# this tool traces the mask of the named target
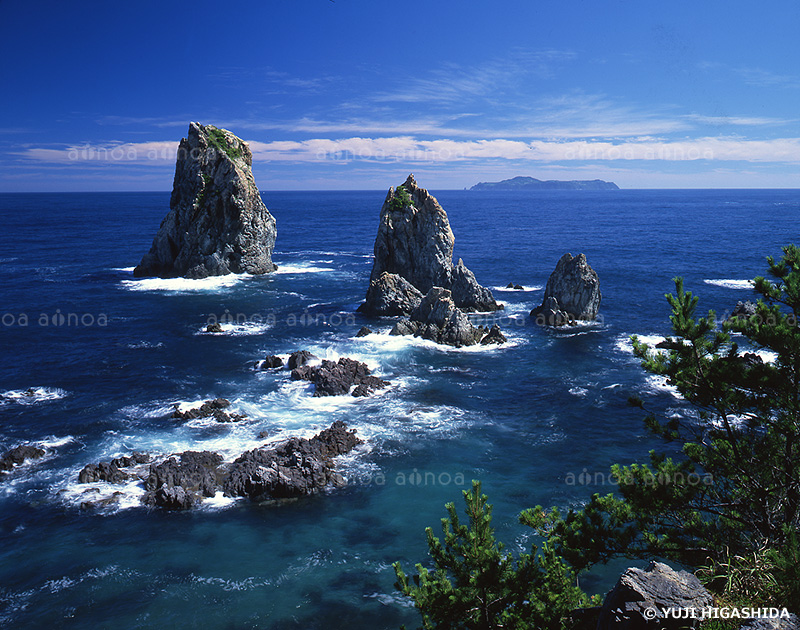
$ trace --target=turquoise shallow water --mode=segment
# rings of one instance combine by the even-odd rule
[[[629,351],[628,334],[656,336],[669,332],[665,294],[678,274],[701,296],[701,307],[725,311],[752,295],[745,281],[765,271],[764,257],[797,238],[800,196],[796,191],[626,191],[595,193],[553,192],[534,195],[433,190],[450,216],[457,252],[485,286],[503,287],[512,280],[529,290],[494,294],[508,305],[501,323],[512,342],[504,348],[454,351],[387,336],[392,321],[365,319],[353,312],[365,293],[379,209],[385,193],[263,193],[278,223],[275,275],[194,282],[132,279],[131,269],[147,248],[168,205],[169,194],[0,195],[0,262],[2,307],[0,381],[0,450],[28,441],[47,445],[48,457],[16,472],[0,486],[0,625],[24,628],[393,628],[416,623],[416,613],[393,592],[393,560],[408,566],[425,558],[424,527],[438,525],[447,501],[457,501],[472,478],[480,478],[494,505],[497,534],[512,550],[528,548],[534,538],[515,521],[518,511],[535,504],[576,505],[594,491],[613,487],[568,483],[585,472],[597,481],[611,463],[641,460],[657,444],[643,429],[640,412],[625,406],[628,395],[639,394],[658,409],[681,411],[681,401],[643,373]],[[137,449],[166,454],[190,448],[215,450],[230,458],[260,443],[258,433],[268,430],[271,440],[313,433],[343,418],[367,443],[340,465],[350,484],[341,490],[284,505],[215,502],[191,513],[167,514],[136,507],[139,487],[126,485],[121,502],[105,510],[80,510],[84,488],[74,482],[83,465]],[[254,360],[302,348],[326,357],[350,356],[366,361],[394,387],[369,400],[315,399],[285,376],[252,371]],[[559,333],[536,328],[526,316],[563,252],[584,252],[601,277],[603,324]],[[251,418],[234,426],[197,422],[180,425],[165,417],[172,404],[214,397],[224,395]],[[199,334],[210,317],[235,319],[222,337]],[[601,572],[584,580],[588,589],[605,590],[614,571]],[[364,324],[377,333],[361,340],[352,336]],[[12,398],[29,387],[37,388],[35,397]]]

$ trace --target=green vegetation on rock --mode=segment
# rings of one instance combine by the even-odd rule
[[[226,132],[210,125],[205,128],[208,135],[210,145],[219,151],[225,153],[232,159],[238,159],[242,157],[241,147],[238,140],[234,140],[233,143],[229,142],[230,138]]]
[[[399,211],[406,207],[410,207],[414,204],[410,195],[404,186],[402,184],[396,188],[390,201],[391,209],[394,211]]]

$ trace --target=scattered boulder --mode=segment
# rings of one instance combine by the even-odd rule
[[[548,280],[541,306],[533,309],[530,314],[539,324],[556,327],[574,324],[577,320],[592,321],[596,319],[601,297],[598,274],[590,267],[583,253],[575,257],[566,252],[561,258]]]
[[[409,315],[421,302],[423,295],[415,286],[399,275],[385,271],[371,281],[367,292],[366,301],[357,309],[361,312],[373,315]]]
[[[258,364],[259,369],[273,369],[280,368],[284,366],[284,362],[282,358],[276,355],[268,355],[265,359]]]
[[[370,328],[369,328],[365,326],[359,329],[359,330],[354,337],[359,338],[367,336],[373,332]]]
[[[206,497],[214,497],[221,479],[218,469],[223,460],[219,454],[208,451],[186,451],[176,456],[172,456],[160,464],[151,465],[149,475],[145,482],[146,493],[142,499],[144,505],[161,507],[169,509],[188,509]]]
[[[246,418],[247,416],[243,414],[231,413],[223,411],[231,405],[229,400],[222,398],[204,401],[200,406],[181,411],[176,403],[172,415],[173,418],[184,420],[212,417],[218,422],[224,423],[237,422]]]
[[[297,351],[291,354],[288,360],[288,369],[293,370],[310,362],[319,358],[317,357],[310,352],[305,350]]]
[[[486,335],[482,338],[480,342],[482,345],[497,344],[502,344],[507,342],[507,338],[503,334],[498,324],[494,324]]]
[[[390,334],[395,335],[406,335],[410,334],[439,343],[459,347],[473,345],[482,341],[487,336],[487,331],[482,327],[475,327],[461,309],[457,308],[449,290],[439,287],[433,287],[407,320],[401,320],[396,323]],[[503,343],[505,339],[500,331],[499,326],[495,325],[496,331],[486,343]]]
[[[341,486],[345,481],[334,470],[332,459],[338,455],[346,454],[362,442],[342,421],[336,421],[327,429],[310,439],[293,438],[275,448],[260,448],[245,453],[233,462],[223,485],[225,495],[233,497],[248,497],[252,500],[278,499],[304,496],[320,490],[327,486]]]
[[[223,331],[222,327],[220,323],[216,322],[217,323],[212,323],[207,325],[205,332],[208,333],[223,333]]]
[[[374,245],[374,262],[365,303],[360,309],[367,313],[407,315],[415,308],[413,302],[419,300],[434,287],[451,289],[457,307],[467,310],[482,310],[493,311],[499,308],[490,291],[478,285],[473,274],[460,262],[455,268],[452,261],[454,238],[446,212],[427,190],[418,186],[412,174],[398,189],[390,188],[381,210],[378,233]],[[417,290],[416,294],[395,278],[403,279]],[[384,273],[394,277],[381,279]]]
[[[713,598],[694,575],[685,571],[677,572],[667,565],[659,562],[652,562],[646,570],[631,567],[625,571],[615,586],[606,596],[600,614],[597,630],[637,630],[676,629],[685,627],[692,619],[683,619],[665,618],[660,609],[665,608],[683,609],[688,608],[702,609],[713,605]]]
[[[276,222],[263,203],[252,174],[252,154],[247,144],[227,130],[191,122],[187,135],[179,145],[170,209],[160,226],[151,247],[134,270],[135,277],[149,276],[201,278],[232,273],[264,274],[276,270],[271,258],[276,236]]]
[[[315,384],[314,397],[345,395],[350,394],[353,387],[352,396],[368,396],[378,389],[385,387],[390,383],[372,375],[367,365],[349,358],[340,358],[337,363],[326,359],[318,366],[303,365],[292,370],[291,376],[292,380],[305,380]]]
[[[84,467],[79,474],[78,479],[79,483],[93,483],[101,481],[112,483],[122,483],[130,479],[130,475],[127,472],[120,469],[150,462],[150,455],[136,451],[129,456],[125,456],[111,460],[111,462],[100,462],[97,464],[89,464]]]
[[[731,314],[728,320],[738,318],[748,319],[756,315],[756,304],[749,300],[745,301],[738,301]]]
[[[13,448],[4,453],[0,460],[0,479],[4,477],[5,472],[13,470],[14,467],[23,463],[27,460],[39,459],[45,455],[46,451],[39,447],[28,444],[24,444]]]
[[[507,289],[520,290],[524,290],[524,287],[522,285],[511,282],[509,282],[506,286],[505,288]]]

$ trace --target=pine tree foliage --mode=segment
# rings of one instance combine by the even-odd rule
[[[612,467],[619,484],[618,495],[594,495],[584,508],[563,514],[538,507],[523,513],[521,519],[554,541],[558,552],[579,570],[615,556],[668,557],[695,566],[709,561],[718,563],[723,554],[746,555],[770,549],[778,569],[797,551],[796,535],[800,526],[800,264],[800,249],[793,245],[784,248],[781,260],[768,259],[770,279],[759,277],[753,283],[759,298],[754,315],[730,318],[720,323],[712,310],[704,317],[697,317],[698,298],[685,290],[682,279],[675,279],[676,294],[666,296],[672,309],[671,322],[674,335],[656,350],[633,338],[635,352],[648,372],[664,378],[693,406],[695,412],[669,418],[647,417],[646,422],[651,431],[682,448],[671,457],[651,451],[649,464]],[[797,584],[788,584],[785,604],[800,610]],[[798,570],[784,570],[784,580],[799,580]]]
[[[422,629],[427,630],[479,630],[512,629],[516,630],[561,628],[567,614],[586,600],[584,594],[576,585],[575,575],[546,543],[539,554],[535,548],[516,557],[504,550],[504,545],[496,540],[492,526],[492,507],[481,491],[481,483],[473,480],[472,491],[463,491],[468,521],[462,522],[453,503],[445,505],[449,517],[442,519],[443,539],[436,538],[431,528],[425,529],[433,569],[416,564],[417,574],[409,578],[398,563],[393,564],[397,578],[396,588],[413,600],[422,617]]]

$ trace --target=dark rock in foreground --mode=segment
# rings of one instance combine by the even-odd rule
[[[395,335],[412,335],[439,343],[458,347],[474,345],[482,342],[488,335],[484,327],[475,327],[464,313],[455,305],[450,291],[440,287],[433,287],[407,320],[401,320],[396,323],[390,334]],[[486,343],[503,343],[505,340],[498,326],[494,326],[492,336]]]
[[[212,323],[208,324],[205,330],[206,333],[214,333],[216,334],[224,332],[220,323]]]
[[[359,330],[354,337],[359,338],[367,336],[373,332],[370,328],[369,328],[365,326],[359,329]]]
[[[28,444],[24,444],[13,448],[4,453],[0,460],[0,480],[2,480],[6,472],[13,470],[14,467],[23,463],[28,460],[38,459],[44,456],[46,452],[44,449]]]
[[[188,509],[206,497],[214,497],[222,479],[219,468],[223,460],[219,454],[208,451],[187,451],[176,456],[172,456],[160,464],[152,465],[144,488],[148,491],[141,500],[145,505],[162,507],[170,509]]]
[[[562,256],[547,282],[542,305],[532,310],[530,316],[536,318],[536,324],[557,327],[574,324],[578,321],[595,321],[601,298],[597,273],[589,265],[584,254],[579,254],[576,258],[567,253]]]
[[[460,261],[455,267],[452,262],[454,239],[447,215],[436,199],[425,189],[418,186],[412,174],[398,189],[390,188],[381,210],[379,227],[374,246],[374,262],[365,303],[360,311],[379,315],[409,315],[423,295],[435,287],[451,289],[457,307],[466,310],[494,311],[500,308],[489,290],[479,285],[474,276]],[[412,291],[401,280],[412,286],[417,291]]]
[[[88,464],[80,471],[78,479],[79,483],[92,483],[100,481],[112,483],[122,483],[130,479],[130,474],[120,469],[150,462],[150,455],[135,451],[129,456],[125,456],[111,460],[111,462],[101,462],[97,464]]]
[[[731,314],[729,319],[740,318],[748,319],[756,315],[756,304],[748,299],[746,302],[738,301]]]
[[[135,277],[147,276],[201,278],[232,273],[264,274],[276,270],[271,258],[276,236],[276,222],[263,203],[252,174],[252,155],[248,145],[229,131],[192,122],[187,135],[179,145],[170,209],[160,226],[149,251],[134,270]]]
[[[237,422],[246,418],[246,415],[226,412],[223,410],[229,407],[231,403],[226,399],[219,398],[203,402],[201,406],[181,411],[176,403],[172,418],[184,420],[189,420],[201,418],[212,417],[218,422],[224,423],[233,422]]]
[[[311,361],[319,358],[310,352],[305,350],[300,351],[297,351],[291,354],[288,360],[288,367],[291,371],[298,367],[305,365]]]
[[[282,358],[276,355],[268,355],[264,360],[258,363],[257,368],[260,369],[275,369],[280,368],[284,366],[284,362]]]
[[[330,486],[342,486],[343,478],[335,472],[333,458],[347,453],[363,442],[341,421],[337,421],[311,439],[292,438],[273,448],[260,448],[244,453],[231,464],[223,464],[220,454],[207,451],[187,451],[170,457],[161,463],[152,465],[145,482],[146,492],[141,501],[148,506],[169,509],[188,509],[200,503],[204,497],[213,497],[219,491],[230,497],[246,497],[256,501],[297,497],[308,495]]]
[[[336,362],[324,359],[319,366],[302,365],[292,370],[291,376],[292,380],[305,380],[315,384],[314,397],[337,396],[351,394],[351,388],[353,396],[368,396],[378,389],[384,388],[390,383],[372,375],[367,365],[349,358],[341,358]]]
[[[625,571],[615,586],[606,596],[600,614],[597,630],[648,630],[665,629],[670,630],[684,627],[694,620],[682,619],[664,618],[661,608],[701,610],[713,605],[713,598],[694,575],[685,571],[676,572],[666,564],[653,561],[646,570],[630,568]],[[655,608],[656,613],[649,612]]]
[[[247,497],[253,500],[288,498],[308,495],[329,486],[343,486],[343,479],[334,470],[332,458],[347,453],[363,442],[340,421],[335,421],[332,426],[311,439],[293,438],[277,447],[256,449],[243,454],[231,465],[229,474],[223,484],[225,495],[233,497]]]
[[[482,338],[480,342],[482,345],[497,344],[502,344],[507,342],[507,338],[503,334],[498,324],[494,324],[486,335]]]

